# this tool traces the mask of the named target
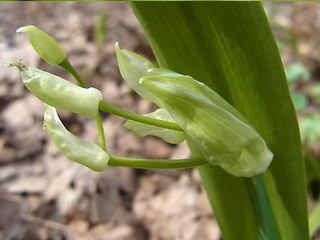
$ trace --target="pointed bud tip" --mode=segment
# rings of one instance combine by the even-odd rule
[[[121,50],[118,43],[119,42],[115,42],[115,51],[118,57],[118,55],[119,55]]]
[[[139,79],[139,84],[141,84],[147,87],[147,85],[154,83],[156,83],[154,80],[154,76],[144,76]]]
[[[139,79],[139,84],[140,84],[144,85],[145,80],[146,81],[145,77],[143,77]]]
[[[23,26],[25,27],[21,27],[16,30],[16,33],[27,32],[28,32],[28,27],[30,26]]]
[[[159,84],[164,85],[162,86],[166,85],[165,83],[161,84],[160,80],[159,82],[158,79],[159,81],[159,76],[144,76],[139,79],[139,83],[147,87],[151,84],[152,85],[157,85]]]
[[[17,29],[16,31],[17,33],[21,33],[22,32],[27,34],[29,38],[29,40],[35,50],[41,58],[42,58],[51,65],[58,65],[62,63],[66,58],[66,54],[63,48],[50,36],[45,32],[37,27],[32,25],[27,25],[29,26],[24,26]]]

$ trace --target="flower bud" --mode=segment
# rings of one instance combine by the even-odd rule
[[[33,67],[26,67],[21,63],[11,63],[11,65],[17,66],[21,73],[23,82],[30,91],[32,93],[42,101],[48,104],[57,108],[68,110],[72,112],[82,114],[89,118],[94,118],[98,112],[99,103],[102,99],[102,94],[98,89],[92,88],[88,88],[88,89],[80,87],[62,78],[44,71],[38,69]]]
[[[177,144],[183,142],[186,138],[185,133],[181,131],[172,130],[146,124],[138,122],[131,120],[127,120],[123,126],[125,128],[132,131],[133,132],[137,135],[141,137],[144,137],[148,135],[156,136],[161,138],[165,141],[172,144]],[[153,118],[170,122],[175,122],[175,121],[171,116],[166,109],[162,108],[160,108],[154,112],[144,115]]]
[[[267,147],[261,136],[250,126],[246,122],[241,114],[212,90],[205,85],[187,76],[147,76],[142,78],[140,82],[156,95],[166,109],[196,145],[210,164],[214,165],[218,165],[231,174],[235,176],[240,176],[249,177],[264,172],[272,161],[273,155]]]
[[[117,42],[115,46],[120,72],[123,78],[132,89],[139,95],[143,98],[158,105],[159,107],[159,102],[156,96],[147,88],[139,83],[140,78],[144,76],[155,75],[148,72],[148,70],[155,67],[152,63],[145,58],[133,52],[124,49],[120,49],[120,48]]]
[[[31,43],[33,47],[40,57],[46,61],[48,63],[52,65],[58,65],[62,63],[66,58],[66,54],[63,48],[52,38],[45,32],[34,26],[31,25],[27,26],[21,27],[16,30],[17,33],[23,32],[27,34]]]
[[[95,171],[99,172],[104,171],[107,166],[109,159],[109,155],[98,146],[98,145],[91,141],[86,139],[80,139],[75,136],[71,133],[64,127],[57,114],[55,108],[48,105],[46,105],[46,110],[44,118],[44,126],[53,140],[55,144],[62,153],[68,158],[73,161],[83,165]]]

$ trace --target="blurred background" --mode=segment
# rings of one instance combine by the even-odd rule
[[[103,173],[96,173],[82,166],[67,160],[56,148],[43,127],[44,104],[28,92],[22,83],[19,73],[16,69],[3,67],[6,61],[23,59],[24,65],[37,67],[65,78],[74,81],[71,75],[61,68],[51,66],[38,57],[25,34],[15,34],[16,28],[27,25],[36,25],[54,37],[66,50],[69,60],[89,85],[100,89],[106,101],[123,108],[140,114],[144,114],[155,110],[155,106],[139,98],[123,81],[119,72],[114,47],[115,41],[119,42],[120,47],[139,53],[155,62],[153,54],[139,25],[127,2],[0,2],[0,239],[30,239],[49,240],[53,239],[142,240],[221,240],[220,232],[202,187],[198,173],[194,169],[160,171],[110,167]],[[319,200],[320,189],[320,59],[319,54],[320,6],[318,2],[265,2],[264,6],[276,38],[288,78],[288,82],[299,120],[305,161],[310,212]],[[154,137],[141,138],[122,128],[123,119],[109,114],[102,114],[105,131],[108,151],[121,156],[152,158],[181,158],[190,157],[186,144],[170,145]],[[64,111],[59,111],[59,115],[68,129],[82,138],[87,138],[97,142],[98,138],[94,119],[90,119]]]

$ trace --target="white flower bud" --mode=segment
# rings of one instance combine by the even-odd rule
[[[53,140],[55,144],[62,153],[68,158],[73,161],[83,165],[95,171],[99,172],[104,171],[107,166],[109,159],[109,155],[98,146],[98,145],[91,141],[86,139],[81,139],[75,136],[71,133],[64,127],[57,114],[55,108],[48,105],[46,105],[46,112],[44,118],[44,126],[47,130]]]
[[[33,67],[26,67],[21,63],[10,63],[12,67],[12,65],[18,67],[21,73],[23,82],[30,91],[33,94],[37,97],[42,101],[54,107],[71,111],[72,112],[82,114],[89,118],[95,118],[98,112],[99,103],[102,99],[102,93],[98,89],[92,88],[88,88],[88,89],[80,87],[60,77],[38,69]]]

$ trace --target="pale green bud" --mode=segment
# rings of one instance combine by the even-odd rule
[[[250,126],[246,122],[241,114],[212,90],[205,85],[187,76],[163,76],[150,76],[144,77],[139,81],[156,95],[161,101],[161,103],[196,145],[210,164],[214,165],[218,165],[231,174],[235,176],[239,176],[250,177],[257,174],[263,173],[268,167],[272,161],[273,155],[267,147],[261,136]]]
[[[109,159],[109,155],[98,146],[98,145],[91,141],[86,139],[81,139],[75,136],[71,133],[65,128],[60,120],[54,107],[46,105],[46,110],[44,118],[44,126],[53,140],[58,149],[68,158],[73,161],[83,165],[95,171],[99,172],[104,171],[107,166]]]
[[[115,46],[120,72],[123,78],[132,89],[143,98],[158,105],[159,107],[159,101],[155,95],[147,88],[139,83],[139,79],[144,76],[155,75],[148,72],[148,70],[155,67],[150,61],[143,57],[133,52],[124,49],[120,49],[120,48],[117,42]]]
[[[189,76],[180,74],[166,69],[158,68],[153,69],[147,70],[155,76],[159,76],[159,79],[166,79],[165,76],[170,77],[175,77],[176,81],[173,81],[168,84],[174,85],[177,80],[179,82],[183,82],[183,84],[177,84],[180,90],[189,92],[189,94],[195,95],[199,98],[209,103],[214,102],[218,106],[228,111],[241,120],[247,122],[243,115],[214,91],[202,82],[196,80]],[[172,78],[167,78],[170,79]]]
[[[80,87],[62,78],[44,71],[38,69],[33,67],[26,67],[21,63],[14,63],[10,62],[6,64],[9,66],[16,66],[20,70],[22,77],[23,82],[30,91],[33,94],[37,97],[42,101],[48,104],[57,108],[68,110],[72,112],[82,114],[89,118],[95,118],[98,112],[99,103],[102,99],[102,93],[98,89],[92,88],[88,88],[88,89]]]
[[[146,124],[138,122],[131,120],[127,120],[123,126],[125,128],[132,131],[133,132],[137,135],[141,137],[144,137],[148,135],[156,136],[161,138],[165,141],[172,144],[177,144],[183,142],[186,138],[185,133],[181,131],[172,130]],[[144,115],[153,118],[170,122],[175,122],[175,121],[171,116],[166,109],[160,108],[154,112]]]
[[[45,32],[35,26],[30,25],[28,26],[21,27],[16,30],[17,34],[18,33],[22,32],[27,34],[31,43],[33,47],[40,57],[46,61],[48,63],[52,65],[58,65],[62,63],[66,58],[66,53],[64,49],[51,37]]]

